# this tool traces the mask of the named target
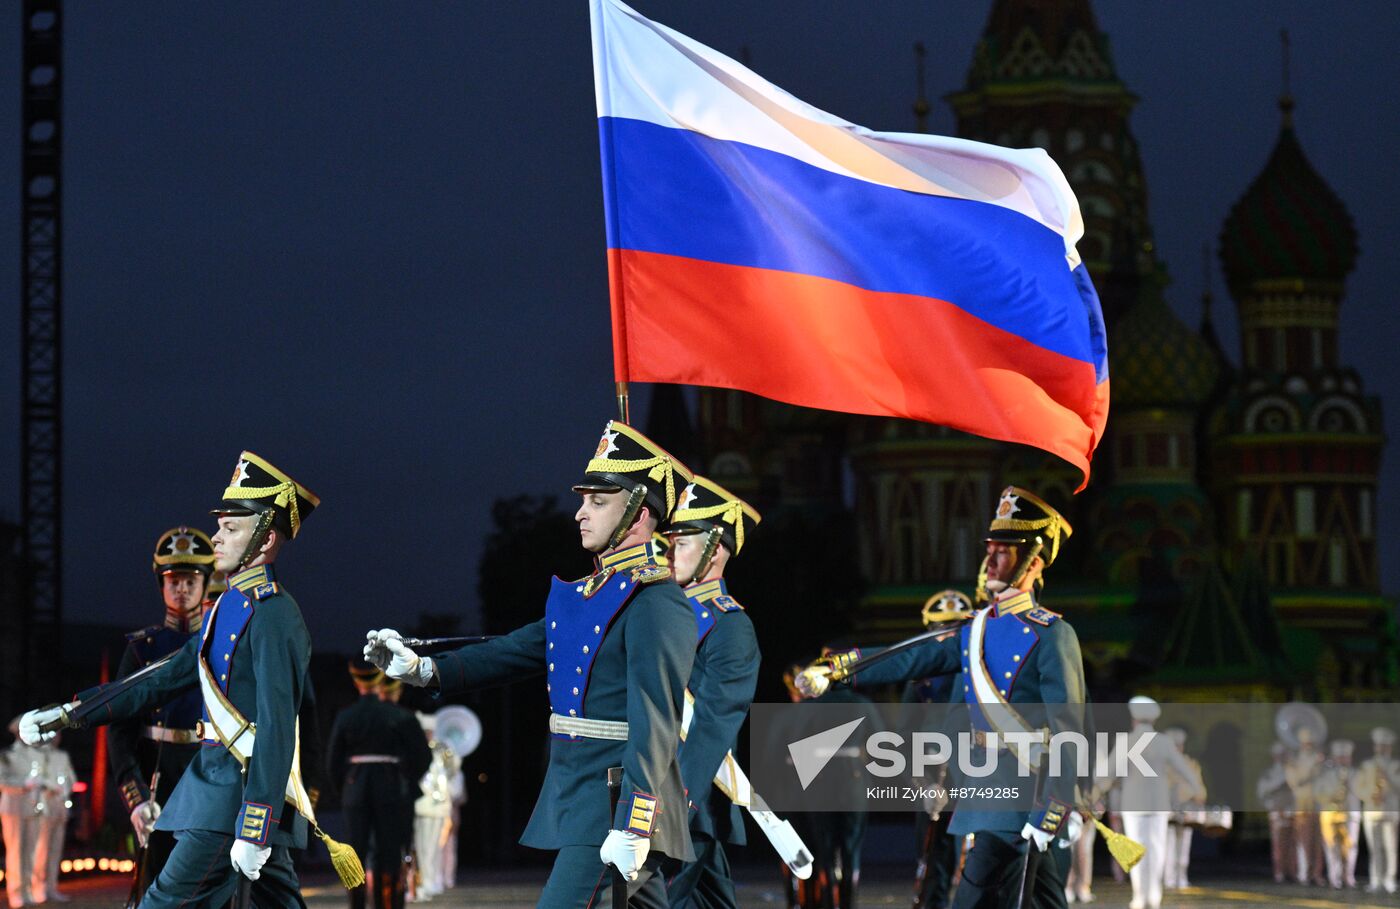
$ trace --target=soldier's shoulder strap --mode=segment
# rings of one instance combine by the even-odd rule
[[[1048,627],[1063,617],[1060,614],[1043,607],[1038,606],[1024,613],[1024,617],[1027,621]]]
[[[743,606],[735,599],[728,595],[721,594],[713,598],[710,604],[714,609],[722,613],[739,612],[745,611]]]
[[[137,642],[153,636],[159,632],[165,626],[162,624],[155,624],[127,633],[124,638],[129,642]]]
[[[633,583],[641,585],[650,584],[671,579],[671,570],[666,566],[655,564],[646,564],[630,570]]]

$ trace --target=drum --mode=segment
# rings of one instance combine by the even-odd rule
[[[1204,818],[1200,826],[1202,835],[1211,838],[1221,838],[1227,835],[1232,828],[1233,820],[1231,809],[1223,806],[1210,806],[1203,811]]]

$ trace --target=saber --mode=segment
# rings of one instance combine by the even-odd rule
[[[434,638],[402,638],[402,644],[412,649],[431,649],[455,646],[461,646],[482,643],[501,637],[500,635],[477,635],[473,636],[438,637]]]
[[[87,701],[81,702],[77,706],[61,705],[59,716],[38,726],[40,733],[56,732],[66,728],[82,728],[87,718],[99,709],[169,662],[179,652],[178,650],[121,679],[104,686],[99,693]]]
[[[922,633],[891,645],[884,649],[867,657],[860,657],[848,664],[833,667],[830,675],[831,681],[841,681],[912,648],[924,643],[935,640],[948,633],[948,629],[942,628]]]

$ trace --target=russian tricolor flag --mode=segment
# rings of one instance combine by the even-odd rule
[[[740,389],[793,404],[845,412],[913,418],[1050,451],[1087,472],[1109,410],[1106,340],[1099,300],[1074,245],[1084,230],[1076,198],[1056,163],[1041,149],[1008,149],[960,139],[870,131],[818,110],[703,45],[641,16],[617,0],[591,0],[593,50],[602,160],[617,380],[694,384]]]

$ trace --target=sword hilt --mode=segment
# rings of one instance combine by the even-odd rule
[[[51,704],[41,709],[46,710],[58,707],[60,712],[57,717],[39,724],[38,729],[41,734],[46,734],[70,728],[81,728],[81,720],[73,716],[72,709],[69,705]]]

